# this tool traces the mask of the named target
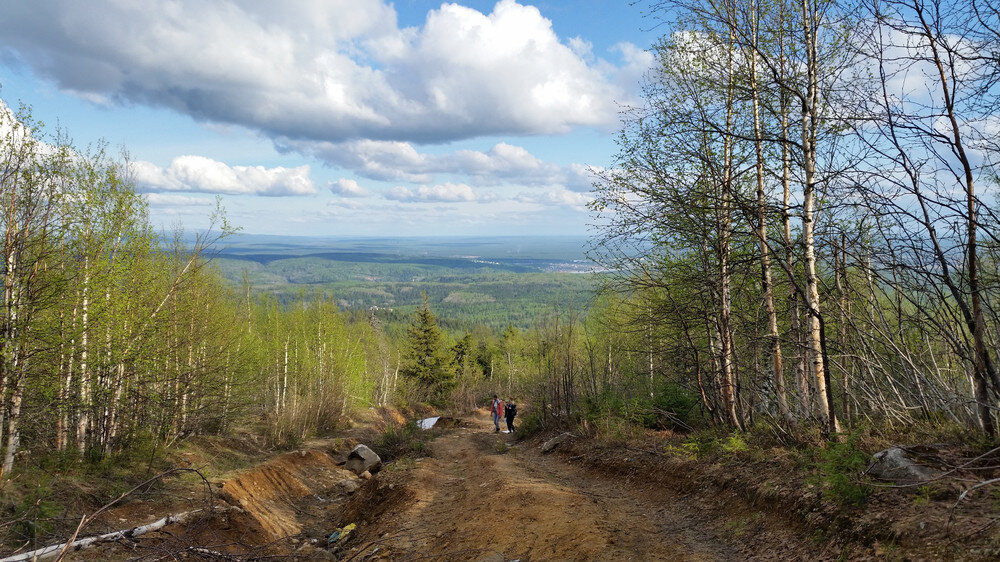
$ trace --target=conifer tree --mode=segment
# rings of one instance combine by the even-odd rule
[[[444,345],[443,336],[436,319],[430,308],[426,294],[423,295],[423,305],[416,313],[408,329],[408,353],[404,360],[401,372],[406,378],[417,381],[421,385],[439,393],[450,388],[454,381],[454,374],[449,356]]]
[[[451,365],[457,379],[464,379],[469,380],[475,375],[477,365],[472,333],[466,332],[464,336],[458,339],[454,345],[450,348],[451,356]]]

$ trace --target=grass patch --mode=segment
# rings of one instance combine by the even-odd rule
[[[390,463],[386,464],[383,470],[387,472],[404,472],[416,468],[416,460],[411,457],[402,457]]]
[[[747,515],[730,519],[724,524],[724,529],[730,533],[735,537],[740,538],[746,537],[755,534],[763,517],[762,513],[756,512]]]

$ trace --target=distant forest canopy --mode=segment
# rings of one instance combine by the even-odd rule
[[[246,278],[254,290],[274,296],[280,303],[291,303],[305,295],[324,294],[346,311],[373,310],[388,324],[405,323],[422,304],[422,294],[426,294],[443,326],[451,330],[471,329],[482,324],[498,332],[509,326],[527,330],[555,310],[573,310],[582,316],[599,288],[600,276],[591,275],[596,265],[585,257],[589,241],[581,237],[492,237],[334,238],[320,239],[272,236],[247,236],[238,234],[228,239],[212,260],[228,280],[238,284]]]

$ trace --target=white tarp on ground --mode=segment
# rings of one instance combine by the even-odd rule
[[[441,417],[433,417],[429,418],[422,419],[417,422],[419,428],[425,430],[431,429],[440,418]]]

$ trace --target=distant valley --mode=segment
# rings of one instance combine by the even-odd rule
[[[586,255],[588,240],[582,237],[507,237],[317,238],[249,235],[234,235],[218,248],[213,261],[227,279],[239,285],[247,275],[254,291],[271,294],[281,302],[290,302],[304,293],[323,292],[347,310],[370,310],[375,306],[388,321],[401,321],[420,305],[424,293],[445,326],[470,328],[480,323],[501,330],[508,325],[530,328],[539,318],[553,312],[580,313],[591,299],[600,279]]]

